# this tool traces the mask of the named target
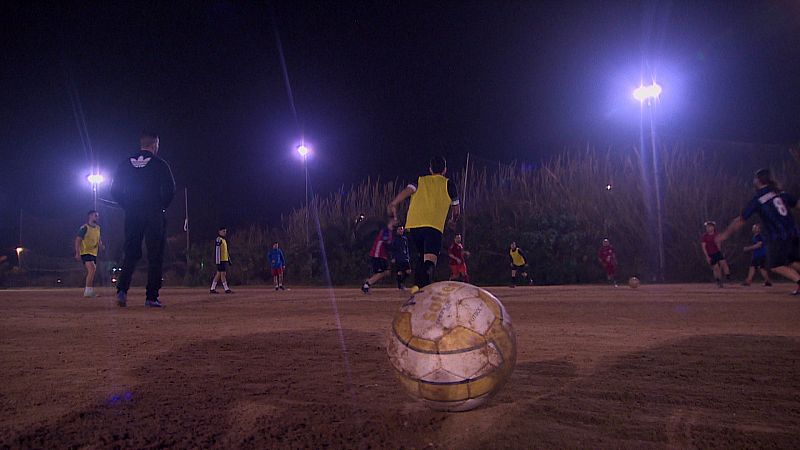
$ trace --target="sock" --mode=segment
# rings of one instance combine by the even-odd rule
[[[225,281],[221,284],[223,284],[223,288],[227,291],[228,290],[230,290],[226,281]]]
[[[215,290],[217,285],[217,282],[216,281],[212,281],[211,290]]]
[[[397,285],[398,289],[402,288],[403,277],[399,274],[397,274],[396,277]]]
[[[512,276],[511,281],[512,279],[512,285],[516,285],[517,283],[517,278],[516,276]]]
[[[93,292],[93,288],[91,287],[85,287],[85,291],[84,292],[85,294],[89,294],[89,293]]]
[[[424,284],[418,286],[421,288],[430,284],[433,282],[433,279],[435,267],[435,263],[431,261],[424,261],[423,266],[423,280],[422,280]]]

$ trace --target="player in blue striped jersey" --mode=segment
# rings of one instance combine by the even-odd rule
[[[797,286],[791,295],[800,295],[800,232],[792,214],[791,208],[800,208],[800,204],[795,196],[781,190],[768,169],[762,169],[757,172],[753,181],[757,192],[745,208],[739,217],[735,218],[725,231],[718,235],[717,240],[720,243],[726,240],[735,232],[742,228],[748,219],[755,214],[759,215],[766,230],[768,264],[771,270],[795,282]]]

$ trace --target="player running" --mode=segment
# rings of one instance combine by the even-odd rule
[[[461,234],[456,234],[453,242],[448,251],[450,270],[451,274],[449,279],[461,281],[469,284],[469,276],[467,270],[466,259],[469,255],[469,252],[464,250],[462,242],[463,239]]]
[[[518,247],[516,243],[512,241],[510,245],[509,255],[511,262],[511,276],[512,282],[510,287],[515,288],[517,285],[518,275],[522,275],[524,279],[528,281],[528,284],[533,284],[533,279],[529,275],[526,269],[527,265],[528,265],[526,257],[521,248]]]
[[[232,294],[233,292],[229,287],[227,283],[226,272],[230,262],[227,241],[226,239],[227,231],[226,227],[220,227],[218,231],[218,235],[215,241],[215,261],[217,270],[211,284],[210,293],[213,294],[218,294],[216,287],[219,281],[221,281],[226,294]]]
[[[608,283],[616,287],[618,286],[616,279],[617,260],[615,251],[608,238],[602,240],[602,244],[598,252],[598,259],[606,274]]]
[[[368,294],[372,284],[376,283],[390,273],[389,268],[389,249],[393,241],[392,228],[396,222],[393,218],[386,225],[378,231],[369,253],[371,262],[371,275],[364,283],[361,289],[363,293]]]
[[[721,277],[723,273],[727,280],[730,281],[730,269],[724,255],[721,251],[717,243],[717,234],[715,221],[706,221],[704,224],[706,231],[701,240],[701,247],[708,263],[712,270],[713,275],[718,287],[723,288],[723,283]]]
[[[283,285],[286,263],[284,253],[279,247],[279,243],[277,241],[272,244],[272,248],[268,254],[268,259],[270,263],[271,270],[276,291],[285,289]]]
[[[460,203],[456,187],[452,180],[445,177],[447,170],[445,157],[438,156],[431,159],[429,165],[429,174],[420,176],[416,183],[410,183],[390,202],[387,209],[392,217],[396,219],[398,206],[407,199],[411,198],[407,216],[406,225],[417,253],[415,276],[415,284],[411,289],[411,295],[433,282],[435,269],[442,246],[442,237],[449,210],[452,223],[456,223],[460,215]]]
[[[96,263],[99,249],[103,246],[100,235],[100,227],[98,224],[99,214],[96,210],[92,210],[87,213],[87,223],[80,227],[74,242],[75,254],[75,259],[82,262],[87,272],[85,283],[84,297],[90,298],[100,296],[93,290],[93,284],[96,271]]]
[[[392,260],[394,264],[394,268],[396,275],[397,286],[399,290],[405,290],[405,285],[404,285],[406,277],[411,274],[410,256],[408,244],[408,239],[405,235],[405,229],[402,225],[397,227],[391,247]]]
[[[752,240],[752,245],[744,247],[744,251],[752,251],[751,262],[746,280],[741,285],[750,287],[757,269],[759,271],[764,279],[764,286],[768,287],[772,286],[766,266],[766,259],[767,251],[765,239],[761,234],[761,226],[758,224],[754,224],[752,228],[753,237]]]
[[[780,189],[778,185],[772,178],[769,169],[761,169],[756,173],[753,183],[757,193],[746,206],[740,216],[736,217],[726,229],[717,236],[717,241],[721,243],[728,239],[732,234],[742,228],[750,217],[755,214],[759,215],[763,224],[767,231],[767,263],[771,270],[795,282],[797,286],[791,295],[800,295],[800,231],[792,215],[791,208],[800,208],[800,204],[796,197]]]

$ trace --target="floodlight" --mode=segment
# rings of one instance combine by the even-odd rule
[[[637,100],[641,102],[652,99],[657,99],[662,92],[662,87],[654,81],[651,85],[645,86],[643,85],[637,88],[633,92],[633,97]]]

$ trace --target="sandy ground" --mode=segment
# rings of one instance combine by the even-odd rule
[[[378,289],[367,297],[355,289],[297,289],[285,292],[242,288],[232,295],[211,296],[204,290],[164,289],[165,310],[144,309],[142,292],[132,291],[128,309],[114,307],[110,289],[99,299],[82,299],[78,290],[0,290],[0,448],[425,448],[571,448],[800,447],[800,299],[787,296],[789,286],[716,288],[705,284],[614,288],[605,286],[492,288],[511,314],[518,338],[518,366],[506,387],[484,407],[467,413],[437,413],[417,404],[401,391],[387,360],[384,339],[394,311],[404,299],[394,289]]]

